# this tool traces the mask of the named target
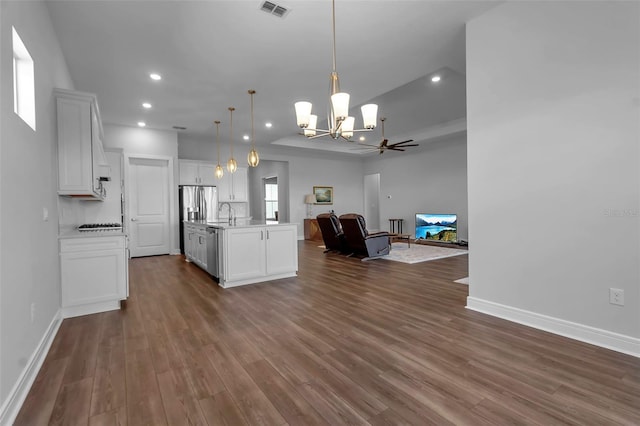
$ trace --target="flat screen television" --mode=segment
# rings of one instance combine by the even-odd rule
[[[420,239],[433,240],[447,242],[457,242],[457,214],[443,214],[417,213],[415,216],[415,238]]]

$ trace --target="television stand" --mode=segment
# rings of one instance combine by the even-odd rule
[[[452,242],[435,240],[421,239],[417,239],[413,241],[415,244],[424,245],[430,245],[444,247],[452,247],[454,246],[461,249],[468,249],[468,244],[461,244],[461,242]]]

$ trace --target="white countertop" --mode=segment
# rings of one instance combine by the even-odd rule
[[[121,229],[108,230],[92,231],[80,231],[76,228],[62,228],[59,233],[58,238],[78,238],[101,237],[124,236],[128,235]]]
[[[198,221],[184,221],[184,223],[192,224],[200,226],[208,226],[217,228],[221,229],[240,228],[254,227],[275,226],[292,225],[292,223],[286,222],[282,222],[266,220],[246,219],[241,219],[239,218],[231,224],[226,220],[214,222]]]

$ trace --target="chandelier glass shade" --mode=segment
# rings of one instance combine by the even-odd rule
[[[237,169],[237,162],[233,156],[233,111],[236,109],[233,107],[229,107],[230,115],[230,157],[227,162],[227,169],[230,173],[234,173]]]
[[[216,134],[217,156],[217,163],[214,174],[217,179],[221,179],[224,175],[224,171],[221,165],[220,164],[220,153],[219,132],[219,126],[220,122],[221,121],[217,120],[213,122],[216,124]]]
[[[251,149],[248,154],[247,159],[249,167],[257,167],[259,163],[259,157],[258,153],[255,148],[254,118],[253,97],[256,91],[252,89],[247,91],[249,92],[251,99]]]
[[[316,138],[325,136],[329,136],[334,139],[342,138],[348,140],[353,136],[354,132],[369,131],[375,128],[377,123],[377,112],[378,106],[375,104],[367,104],[362,106],[361,110],[363,121],[363,129],[354,129],[355,118],[349,116],[349,104],[350,96],[348,93],[340,91],[339,78],[336,69],[335,1],[336,0],[332,0],[332,25],[333,47],[333,70],[330,75],[330,98],[328,118],[328,129],[321,129],[317,128],[317,115],[312,114],[312,103],[307,101],[300,101],[295,103],[295,108],[297,125],[303,130],[302,134],[309,138]]]

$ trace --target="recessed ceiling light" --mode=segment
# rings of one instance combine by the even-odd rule
[[[363,136],[360,136],[359,139],[360,141],[364,141],[367,139]]]
[[[140,127],[145,127],[146,125],[146,123],[142,121],[141,121],[136,124]]]
[[[265,126],[268,128],[271,128],[272,127],[272,123],[271,122],[267,122],[266,124],[265,122]]]
[[[142,102],[142,107],[146,109],[149,109],[153,106],[148,102],[144,102],[143,104]]]
[[[243,138],[245,140],[249,140],[249,135],[244,135]]]
[[[442,78],[438,75],[434,75],[431,79],[431,81],[435,83],[435,82],[439,82],[441,79]]]
[[[162,79],[161,75],[156,73],[150,73],[149,76],[152,80],[158,81]]]

